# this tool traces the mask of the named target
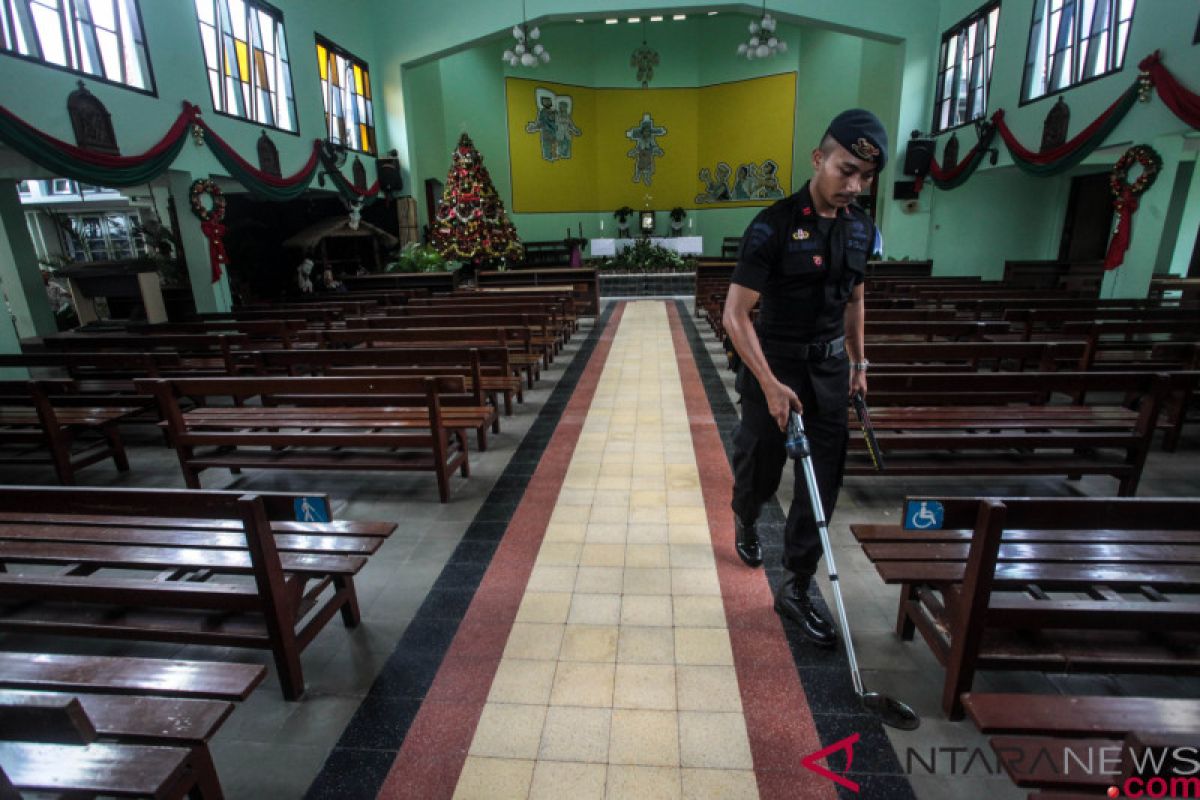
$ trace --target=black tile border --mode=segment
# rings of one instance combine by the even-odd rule
[[[515,510],[516,502],[523,494],[616,307],[611,301],[606,305],[475,516],[427,596],[304,796],[308,800],[374,800],[382,786],[420,705],[426,695]]]
[[[831,651],[812,647],[792,625],[782,625],[822,744],[827,747],[855,732],[861,734],[851,776],[861,784],[859,794],[838,786],[839,797],[876,800],[916,800],[916,796],[881,723],[874,717],[863,712],[853,692],[848,662],[842,647]],[[683,300],[675,300],[676,309],[685,333],[727,457],[731,457],[733,429],[740,418],[738,412],[689,310]],[[785,515],[777,499],[772,499],[763,507],[758,526],[764,545],[764,568],[773,593],[787,578],[780,559]],[[810,592],[825,613],[830,613],[815,581]]]

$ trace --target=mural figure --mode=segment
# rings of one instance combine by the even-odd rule
[[[655,125],[652,118],[649,112],[643,114],[641,123],[625,132],[626,137],[634,142],[633,148],[626,155],[634,160],[633,182],[643,182],[650,187],[655,169],[655,158],[665,156],[665,151],[657,144],[657,137],[664,136],[668,133],[665,127]]]
[[[559,159],[571,159],[573,137],[581,135],[581,130],[577,128],[572,118],[572,102],[569,96],[556,96],[557,111],[555,121],[557,144],[557,155]]]
[[[778,163],[772,159],[767,159],[760,165],[754,162],[740,164],[734,172],[726,162],[718,162],[714,174],[707,168],[701,168],[698,172],[698,178],[706,189],[695,197],[696,203],[713,203],[779,199],[786,196],[778,177]],[[730,176],[732,172],[734,177],[730,186]]]
[[[538,88],[535,93],[538,107],[536,119],[525,124],[526,133],[540,134],[540,143],[543,159],[550,162],[571,157],[572,138],[582,134],[572,119],[572,97],[565,95],[556,95],[546,88]]]

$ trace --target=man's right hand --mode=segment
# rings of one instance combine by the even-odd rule
[[[789,413],[793,409],[799,413],[803,412],[803,407],[796,393],[788,386],[780,382],[776,381],[770,389],[764,389],[764,394],[767,402],[768,410],[777,423],[781,431],[786,431]]]

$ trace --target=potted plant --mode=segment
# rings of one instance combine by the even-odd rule
[[[634,209],[626,205],[619,208],[615,211],[613,215],[618,221],[618,231],[617,238],[631,238],[627,219],[634,214]]]
[[[681,207],[675,207],[671,209],[669,216],[671,220],[670,228],[672,237],[677,237],[681,235],[683,228],[683,220],[687,215],[685,210]]]

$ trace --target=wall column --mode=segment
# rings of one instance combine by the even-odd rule
[[[187,265],[187,274],[197,313],[220,312],[231,310],[232,302],[228,274],[228,265],[222,265],[222,278],[214,284],[211,279],[211,266],[208,240],[201,231],[200,220],[191,212],[189,194],[194,177],[188,172],[171,170],[166,173],[166,193],[174,198],[178,220],[178,235]],[[165,212],[167,200],[155,185],[155,208],[163,210],[160,216],[165,222],[169,217]]]
[[[57,326],[47,296],[36,254],[28,229],[15,180],[0,180],[0,279],[20,337],[25,338],[49,335],[57,332]],[[7,319],[2,319],[0,326],[7,325]],[[0,349],[5,346],[0,339]]]
[[[1195,162],[1185,197],[1185,203],[1172,253],[1169,269],[1169,274],[1186,277],[1197,240],[1196,233],[1200,228],[1200,158]]]

